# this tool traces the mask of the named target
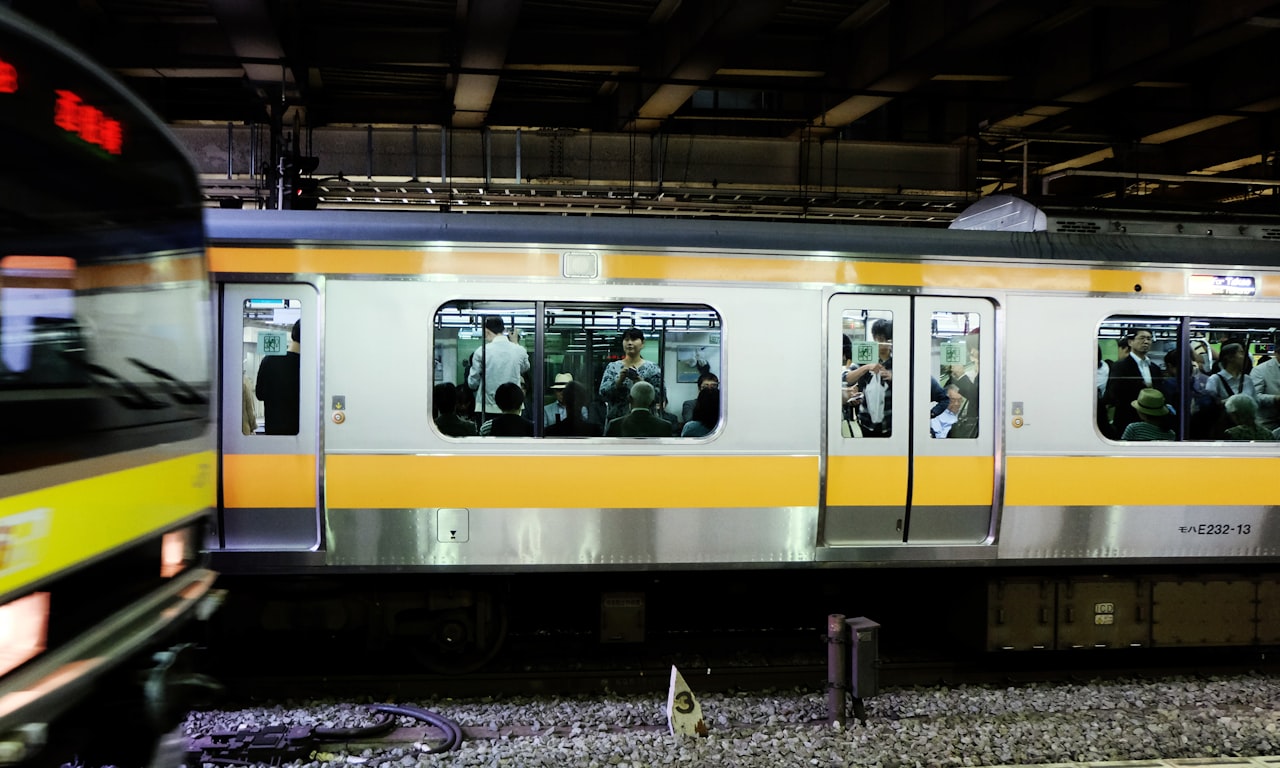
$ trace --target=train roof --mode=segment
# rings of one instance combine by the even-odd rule
[[[515,244],[570,248],[680,248],[703,251],[735,250],[787,254],[912,256],[921,255],[1119,263],[1139,263],[1266,267],[1280,267],[1280,234],[1274,240],[1240,225],[1198,225],[1193,232],[1175,235],[1122,232],[1089,233],[971,231],[858,225],[747,221],[483,214],[345,211],[294,211],[205,209],[207,233],[212,245],[232,242],[245,244],[324,243],[420,245]]]

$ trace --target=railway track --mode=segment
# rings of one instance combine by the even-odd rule
[[[814,653],[809,661],[791,655],[771,661],[763,658],[754,663],[696,658],[657,660],[647,663],[573,665],[540,664],[455,675],[399,671],[281,669],[275,674],[256,671],[220,676],[231,696],[257,698],[355,697],[360,696],[406,700],[436,697],[467,698],[507,695],[543,695],[646,694],[666,692],[671,667],[676,665],[695,691],[714,693],[795,689],[818,691],[827,688],[829,666]],[[1183,676],[1206,678],[1254,673],[1280,675],[1280,655],[1274,661],[1261,654],[1181,653],[1170,654],[1151,653],[1108,658],[1060,655],[1037,658],[988,656],[977,659],[881,660],[876,666],[877,679],[871,682],[876,689],[928,686],[1021,685],[1076,682],[1085,680],[1156,679]]]

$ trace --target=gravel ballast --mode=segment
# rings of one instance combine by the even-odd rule
[[[1062,764],[1271,755],[1280,753],[1280,680],[1261,675],[1206,678],[1193,677],[1008,687],[966,686],[885,690],[865,702],[867,721],[826,724],[826,697],[820,690],[701,695],[699,699],[710,733],[706,738],[672,736],[666,726],[665,695],[408,701],[399,703],[431,710],[463,726],[466,737],[459,749],[438,755],[425,752],[439,742],[439,730],[402,716],[390,741],[329,743],[309,759],[290,763],[296,766],[585,766],[595,768],[645,768],[675,765],[707,765],[770,768],[789,766],[864,766],[880,768]],[[350,727],[372,723],[377,716],[362,702],[314,700],[189,713],[185,726],[187,736],[276,725]]]

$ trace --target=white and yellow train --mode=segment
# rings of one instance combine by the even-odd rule
[[[344,212],[210,211],[211,262],[220,296],[222,505],[216,561],[227,573],[476,573],[806,570],[872,566],[973,566],[986,570],[987,647],[1062,647],[1082,644],[1050,618],[1070,603],[1047,578],[1084,566],[1080,579],[1116,583],[1106,570],[1142,566],[1175,575],[1126,579],[1122,601],[1063,583],[1062,594],[1086,595],[1090,645],[1263,644],[1280,640],[1280,626],[1249,613],[1249,634],[1222,639],[1221,613],[1250,606],[1278,583],[1268,570],[1280,551],[1280,441],[1231,441],[1189,426],[1200,386],[1168,387],[1170,439],[1140,442],[1115,439],[1128,403],[1108,402],[1099,380],[1121,339],[1148,328],[1158,374],[1171,351],[1243,341],[1256,362],[1273,354],[1280,301],[1280,230],[1251,225],[1183,235],[998,233],[735,222]],[[463,385],[486,344],[485,317],[500,316],[531,364],[519,378],[527,436],[451,436],[433,421],[435,384]],[[624,356],[623,331],[639,328],[674,430],[669,437],[556,436],[552,423],[557,375],[585,384],[583,417],[604,429],[616,382],[604,369]],[[300,320],[298,424],[288,434],[266,433],[255,377],[270,349],[283,353],[294,322]],[[1201,620],[1218,627],[1192,642],[1167,611],[1190,600],[1183,568],[1210,564],[1227,574],[1196,583],[1228,585]],[[700,371],[719,376],[719,415],[706,436],[678,437],[684,402],[696,398]],[[937,388],[954,375],[964,392],[965,429],[938,440]],[[844,371],[889,356],[893,373],[852,391]],[[479,424],[496,416],[483,397],[463,411]]]

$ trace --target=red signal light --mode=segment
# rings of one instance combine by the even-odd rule
[[[0,93],[15,93],[18,89],[18,75],[16,67],[8,62],[0,59]]]

